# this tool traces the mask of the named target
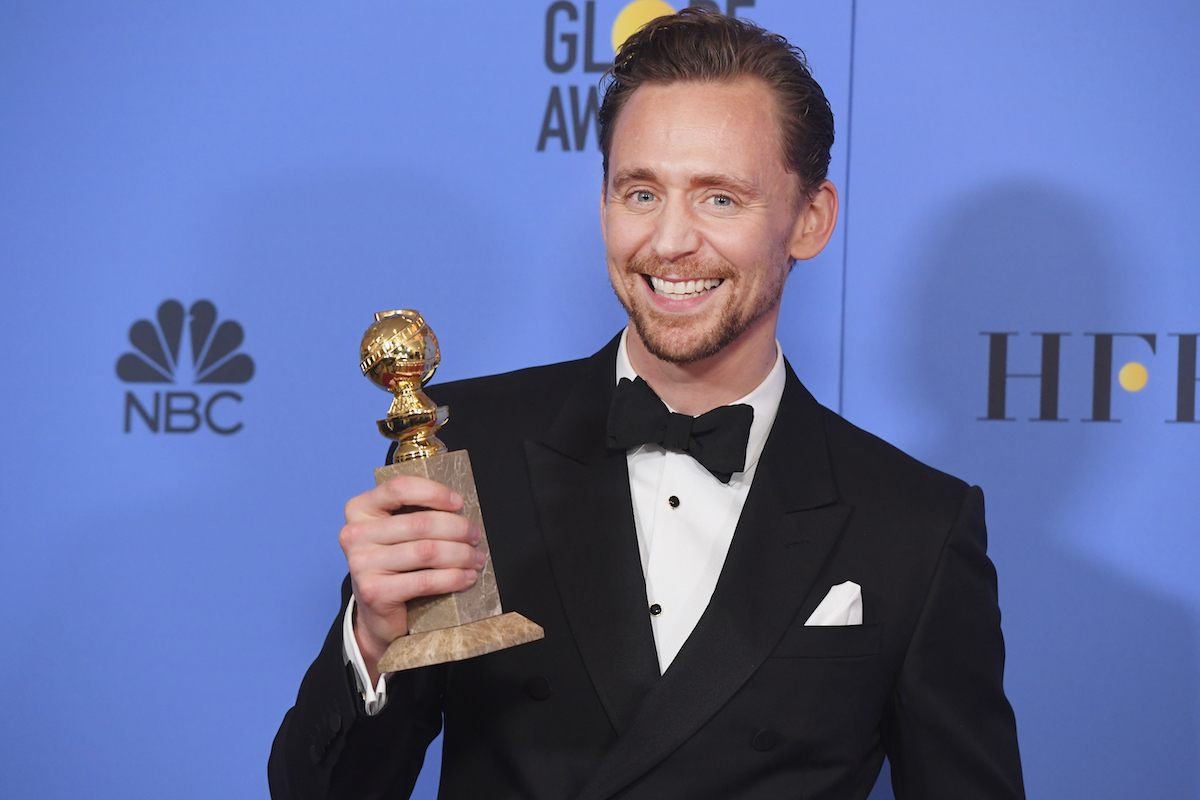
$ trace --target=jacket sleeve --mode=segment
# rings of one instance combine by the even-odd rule
[[[891,764],[895,800],[1010,800],[1025,798],[1014,716],[1003,690],[1004,644],[1001,632],[995,569],[986,554],[983,494],[976,486],[969,489],[945,541],[884,720],[883,741]]]
[[[388,679],[388,703],[377,716],[366,717],[350,668],[344,663],[342,644],[342,620],[350,594],[349,576],[342,587],[342,608],[319,654],[302,681],[295,705],[288,711],[275,738],[268,763],[268,778],[272,800],[310,800],[408,798],[422,766],[426,747],[440,731],[445,668],[437,666],[396,673]]]

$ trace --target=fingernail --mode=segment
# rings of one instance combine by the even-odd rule
[[[461,494],[451,489],[451,500],[452,504],[458,505],[462,505],[465,501]]]
[[[486,562],[487,558],[487,554],[481,551],[476,551],[475,561],[478,567],[482,568]]]
[[[469,540],[472,545],[478,544],[482,539],[482,530],[478,527],[473,525],[470,531]]]

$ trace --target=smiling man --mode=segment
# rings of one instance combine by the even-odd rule
[[[789,169],[780,140],[779,111],[771,89],[761,78],[744,76],[717,82],[650,83],[627,89],[626,97],[606,96],[606,112],[621,120],[604,139],[607,154],[601,215],[610,279],[638,335],[626,340],[633,369],[674,409],[693,415],[733,402],[760,384],[776,361],[775,329],[786,278],[793,260],[811,258],[822,250],[833,231],[838,205],[836,189],[823,175],[811,186]]]
[[[818,255],[834,231],[839,197],[827,177],[833,117],[801,54],[779,37],[736,19],[689,9],[651,23],[621,47],[600,113],[605,178],[600,210],[609,275],[631,325],[591,359],[431,388],[455,413],[445,442],[470,449],[505,605],[544,625],[545,640],[466,661],[382,676],[373,667],[391,641],[407,634],[406,601],[469,587],[482,567],[478,532],[456,513],[463,499],[437,483],[399,477],[349,501],[340,540],[350,568],[340,614],[275,739],[269,770],[274,798],[405,797],[410,793],[428,744],[445,724],[440,796],[448,798],[866,798],[887,755],[897,798],[1020,798],[1023,793],[1013,714],[1003,692],[1003,652],[995,574],[987,554],[981,493],[904,455],[818,405],[790,370],[775,339],[781,295],[793,263]]]

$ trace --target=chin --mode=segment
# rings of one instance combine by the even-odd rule
[[[778,306],[783,287],[782,280],[759,298],[760,302],[751,308],[739,308],[732,297],[727,295],[709,298],[708,304],[689,313],[668,313],[658,308],[641,293],[651,291],[642,275],[635,272],[632,277],[624,274],[620,290],[614,276],[613,290],[629,317],[633,328],[649,353],[661,361],[677,365],[691,364],[714,356],[736,341],[751,329],[757,321]],[[716,269],[709,269],[710,273],[717,275]]]
[[[635,331],[650,354],[663,361],[674,364],[683,365],[700,361],[715,355],[738,338],[749,325],[736,325],[737,321],[723,318],[714,324],[696,320],[690,324],[672,325],[648,319],[649,315],[627,308]]]

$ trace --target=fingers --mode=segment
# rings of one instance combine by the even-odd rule
[[[487,555],[470,544],[429,539],[420,539],[415,541],[389,545],[352,547],[346,550],[346,556],[352,576],[382,575],[387,576],[398,573],[425,572],[444,570],[481,570],[486,562]],[[398,599],[403,600],[428,593],[421,591]]]
[[[413,476],[400,476],[391,479],[369,491],[355,497],[348,502],[345,511],[347,523],[363,518],[387,516],[407,508],[419,508],[451,512],[459,511],[464,503],[462,496],[448,487],[431,480]]]
[[[479,572],[472,569],[428,569],[414,572],[398,573],[375,573],[365,574],[355,582],[354,589],[356,600],[364,611],[385,619],[401,609],[407,601],[415,598],[438,595],[461,591],[473,585],[477,579]]]
[[[407,602],[415,598],[459,592],[473,586],[486,563],[487,555],[476,547],[482,539],[482,531],[458,512],[464,507],[463,496],[436,481],[403,475],[392,479],[348,501],[345,511],[346,523],[338,537],[348,562],[357,606],[356,635],[362,648],[375,650],[407,632]]]
[[[394,545],[421,541],[456,542],[474,547],[481,541],[482,531],[469,520],[464,517],[444,511],[422,511],[409,514],[371,518],[347,523],[339,534],[339,543],[348,557],[352,551],[366,547]]]
[[[439,540],[477,545],[483,532],[465,517],[452,512],[462,509],[463,497],[445,486],[425,479],[405,476],[389,480],[372,490],[354,498],[346,506],[346,523],[339,535],[339,542],[348,559],[356,549],[380,545],[390,545],[423,540]],[[443,566],[473,566],[468,564],[447,564]],[[417,569],[429,565],[419,564]]]

